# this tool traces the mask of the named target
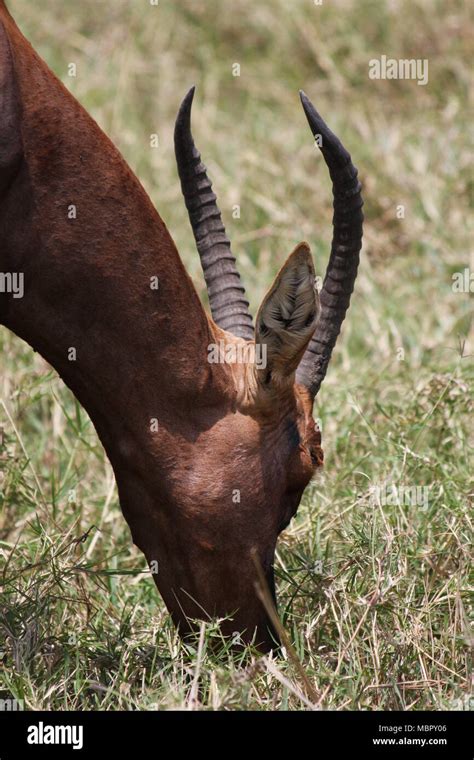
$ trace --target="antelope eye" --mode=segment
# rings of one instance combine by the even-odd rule
[[[289,442],[292,449],[298,447],[301,441],[299,432],[296,422],[290,421],[287,426],[286,432],[288,437]]]

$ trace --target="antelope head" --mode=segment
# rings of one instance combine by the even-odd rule
[[[179,175],[206,281],[212,318],[207,315],[165,226],[142,187],[111,142],[31,48],[0,0],[0,272],[23,275],[24,297],[0,291],[0,322],[37,349],[56,370],[89,413],[114,469],[121,505],[133,538],[154,571],[155,582],[181,635],[193,630],[194,620],[224,617],[223,634],[238,633],[264,650],[272,647],[277,639],[256,591],[256,558],[274,595],[273,562],[277,539],[296,511],[307,484],[323,460],[320,434],[312,416],[313,402],[323,379],[349,303],[357,271],[362,233],[362,202],[357,173],[347,152],[302,92],[301,101],[310,127],[328,167],[334,190],[334,232],[330,258],[320,296],[316,290],[312,257],[307,243],[298,244],[275,278],[253,322],[210,181],[191,136],[190,117],[194,89],[184,99],[176,121],[175,146]]]

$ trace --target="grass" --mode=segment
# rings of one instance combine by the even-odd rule
[[[42,358],[4,329],[0,329],[0,579],[0,697],[13,695],[31,709],[307,709],[315,704],[326,709],[459,709],[468,706],[471,681],[469,579],[472,506],[469,459],[472,359],[468,292],[453,291],[453,275],[468,268],[469,226],[468,45],[470,20],[464,2],[347,0],[315,6],[311,1],[256,3],[250,0],[167,2],[152,8],[146,0],[65,4],[59,0],[10,0],[11,11],[35,47],[116,143],[143,182],[172,233],[188,269],[204,297],[202,277],[176,175],[171,132],[180,100],[191,84],[197,84],[193,130],[216,187],[254,312],[277,270],[295,244],[304,238],[311,244],[319,273],[323,273],[331,234],[331,194],[326,169],[313,146],[296,94],[301,86],[351,151],[364,183],[366,222],[362,264],[351,309],[317,404],[326,456],[325,473],[307,490],[297,516],[279,542],[276,566],[280,616],[316,695],[309,700],[300,671],[287,656],[272,660],[249,651],[241,662],[219,638],[217,627],[205,626],[194,646],[180,644],[120,511],[111,470],[87,416]],[[368,79],[368,60],[381,56],[429,59],[429,83]],[[150,149],[150,133],[159,134],[159,150]],[[71,61],[77,64],[76,78],[66,75]],[[234,63],[240,63],[240,77],[231,75]],[[240,219],[232,216],[234,204],[240,205]]]

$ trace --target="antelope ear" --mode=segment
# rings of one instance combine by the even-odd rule
[[[295,249],[283,266],[262,303],[257,316],[255,342],[262,345],[262,361],[258,371],[258,378],[265,386],[270,383],[280,384],[287,383],[292,377],[314,332],[320,312],[319,297],[315,287],[315,273],[310,249],[306,243],[301,243]]]

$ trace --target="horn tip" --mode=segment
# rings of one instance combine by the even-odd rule
[[[175,125],[175,136],[182,132],[190,129],[191,113],[191,109],[196,87],[194,84],[188,91],[182,101],[179,110]]]
[[[326,127],[324,121],[305,92],[301,89],[299,93],[302,106],[309,123],[312,128],[317,125],[317,127]]]
[[[307,95],[302,89],[299,92],[302,106],[309,125],[314,135],[317,131],[327,136],[331,134],[326,124],[320,115]]]
[[[196,88],[196,85],[192,85],[191,87],[186,94],[182,102],[182,108],[190,108],[192,104]]]

